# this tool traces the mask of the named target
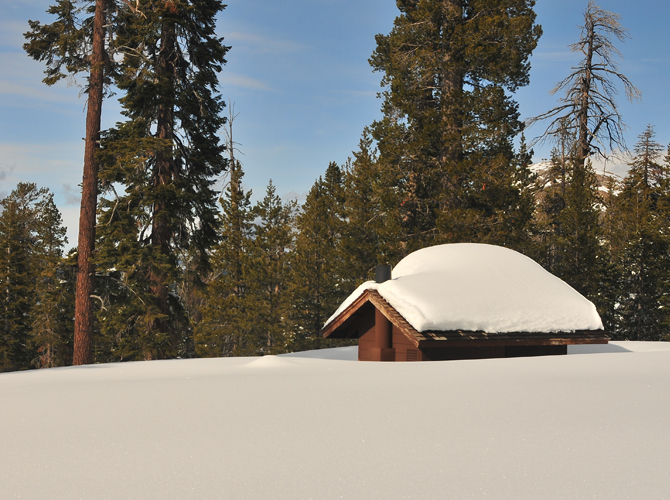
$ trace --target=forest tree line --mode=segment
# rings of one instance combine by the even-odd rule
[[[580,40],[571,47],[585,58],[557,88],[560,104],[536,120],[548,124],[544,136],[555,143],[549,168],[534,172],[513,92],[529,83],[529,58],[541,34],[531,0],[398,0],[399,14],[389,35],[379,35],[369,64],[382,75],[382,118],[365,128],[356,151],[343,166],[331,162],[301,204],[280,199],[271,181],[255,204],[243,184],[243,165],[235,158],[231,120],[226,120],[217,80],[228,49],[214,34],[214,16],[224,8],[220,2],[185,0],[118,3],[98,0],[108,10],[106,51],[117,55],[106,60],[105,79],[120,92],[125,121],[100,133],[96,153],[97,212],[91,261],[93,328],[91,362],[103,362],[205,356],[260,355],[331,346],[318,335],[325,321],[355,286],[372,277],[376,263],[395,264],[410,252],[429,245],[466,241],[502,245],[525,253],[594,302],[612,339],[668,340],[670,318],[666,312],[669,287],[670,157],[656,141],[652,126],[641,132],[625,179],[610,176],[600,185],[589,158],[623,147],[623,123],[617,111],[615,85],[622,84],[631,100],[640,94],[616,66],[616,43],[628,36],[617,15],[588,3]],[[49,190],[22,183],[3,201],[0,217],[1,278],[3,283],[0,367],[2,371],[66,365],[73,362],[75,293],[81,269],[81,253],[74,250],[64,257],[65,231]],[[32,21],[26,49],[31,56],[48,63],[47,79],[66,76],[73,54],[62,52],[62,24],[73,16],[73,2],[59,0],[56,23],[46,26]],[[77,13],[87,19],[72,36],[92,37],[92,9]],[[218,194],[213,185],[225,172],[226,188]],[[217,134],[227,126],[230,140],[223,144]]]

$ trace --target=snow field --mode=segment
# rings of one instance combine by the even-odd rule
[[[670,497],[670,425],[670,344],[616,342],[606,346],[573,346],[567,356],[413,363],[355,363],[355,347],[268,357],[155,361],[0,374],[0,498],[99,499],[543,499],[661,499]]]

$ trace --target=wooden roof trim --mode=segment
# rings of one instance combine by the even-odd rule
[[[370,301],[377,309],[383,313],[385,317],[403,333],[407,339],[417,347],[419,347],[421,341],[428,340],[424,336],[408,323],[406,319],[402,316],[381,296],[377,290],[368,289],[365,293],[368,295]]]
[[[324,326],[320,333],[324,338],[328,338],[331,334],[341,326],[361,307],[368,301],[367,293],[370,290],[366,290],[346,308],[331,322]]]
[[[335,318],[335,319],[326,325],[320,332],[324,338],[328,338],[332,334],[356,313],[365,303],[369,302],[375,307],[382,312],[386,318],[402,332],[412,344],[419,348],[419,342],[426,339],[422,334],[414,329],[381,295],[375,290],[371,289],[367,289]]]

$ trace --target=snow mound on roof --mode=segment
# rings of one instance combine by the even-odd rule
[[[416,251],[401,260],[393,271],[393,279],[381,284],[367,282],[360,286],[340,307],[326,324],[332,320],[367,289],[374,289],[418,331],[445,330],[485,331],[491,333],[522,332],[560,332],[603,329],[603,325],[594,305],[566,283],[548,272],[530,258],[507,248],[487,244],[459,243],[433,246]]]

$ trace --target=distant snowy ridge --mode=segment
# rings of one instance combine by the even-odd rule
[[[596,176],[598,191],[603,194],[609,192],[610,186],[615,194],[619,193],[619,186],[622,180],[621,176],[607,169],[597,168],[594,165],[594,172]],[[552,166],[552,162],[548,160],[543,160],[529,166],[529,170],[537,176],[537,184],[542,190],[551,187],[552,183],[550,175],[550,171]]]
[[[566,283],[545,270],[531,259],[513,250],[493,245],[469,243],[459,243],[433,246],[416,251],[401,260],[392,272],[393,279],[381,284],[370,281],[359,286],[342,304],[326,323],[330,323],[367,289],[374,289],[419,332],[434,330],[445,331],[455,330],[480,331],[492,333],[527,332],[566,332],[603,329],[603,325],[594,305]]]

